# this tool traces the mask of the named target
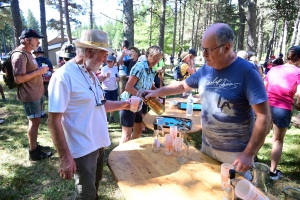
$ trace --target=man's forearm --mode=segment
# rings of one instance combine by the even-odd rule
[[[253,129],[251,137],[247,146],[243,153],[245,153],[249,155],[254,156],[256,155],[263,144],[264,144],[265,138],[268,134],[270,130],[271,119],[271,115],[261,115],[261,114],[257,116]]]
[[[54,115],[56,115],[57,114],[49,113],[48,124],[52,140],[58,152],[59,157],[60,159],[64,159],[66,157],[71,156],[68,145],[67,144],[63,129],[62,125],[61,124],[61,120],[53,116]]]

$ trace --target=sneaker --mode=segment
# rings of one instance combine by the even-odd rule
[[[41,118],[47,118],[48,117],[47,114],[43,114],[42,113]]]
[[[45,152],[41,151],[41,150],[40,146],[36,146],[38,147],[34,150],[33,151],[29,151],[29,160],[33,161],[37,161],[42,160],[49,158],[53,155],[52,152]]]
[[[37,146],[42,150],[50,150],[52,149],[48,146],[43,146],[38,144],[40,143],[37,143]]]
[[[282,175],[283,177],[283,172],[282,174],[281,170],[276,170],[276,172],[270,172],[272,171],[269,172],[270,178],[274,180],[278,180]]]

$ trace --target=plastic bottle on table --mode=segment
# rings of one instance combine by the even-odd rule
[[[188,116],[192,116],[193,114],[193,98],[192,94],[190,94],[187,99],[186,114]]]

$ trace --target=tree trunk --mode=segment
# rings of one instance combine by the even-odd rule
[[[123,21],[124,35],[124,39],[126,39],[129,41],[130,45],[130,46],[134,46],[134,22],[133,5],[133,0],[123,0],[123,11],[124,17]]]
[[[194,3],[194,6],[192,6],[193,12],[192,24],[191,37],[191,43],[190,48],[196,47],[195,46],[194,36],[195,30],[195,24],[196,10],[196,0]]]
[[[176,42],[176,38],[177,22],[177,0],[175,0],[175,4],[174,17],[174,28],[173,33],[174,31],[173,36],[173,40],[172,51],[172,55],[175,56],[175,50]]]
[[[185,0],[183,4],[183,12],[182,23],[181,38],[180,36],[181,40],[180,38],[181,44],[180,42],[181,50],[183,49],[183,43],[184,45],[183,41],[184,31],[185,25],[185,21],[186,9],[186,5],[188,0]]]
[[[244,40],[245,30],[246,16],[245,11],[243,7],[245,3],[245,0],[238,0],[239,12],[239,20],[240,22],[238,36],[238,43],[237,48],[238,52],[240,50],[244,50]]]
[[[295,45],[297,36],[299,32],[299,31],[298,27],[299,29],[300,19],[300,8],[299,8],[297,17],[294,22],[293,33],[291,41],[290,46],[294,46]]]
[[[256,19],[256,8],[257,0],[249,0],[248,5],[248,15],[247,19],[248,29],[247,46],[247,50],[250,51],[256,52]]]
[[[298,29],[298,33],[296,37],[296,40],[294,45],[297,46],[295,45],[300,45],[300,30],[299,32],[300,28],[300,24],[299,22]]]
[[[19,1],[17,0],[11,0],[11,9],[13,22],[14,40],[15,40],[14,44],[14,48],[20,45],[20,40],[18,39],[20,36],[22,32],[22,23],[21,18],[19,5]]]
[[[42,48],[44,52],[44,56],[48,58],[49,58],[48,49],[48,43],[47,34],[46,19],[45,2],[45,0],[39,0],[40,8],[40,18],[41,28],[41,32],[44,37],[42,44]]]
[[[93,29],[93,0],[90,0],[90,17],[89,15],[90,19],[90,29]]]
[[[166,0],[161,0],[161,9],[160,22],[160,26],[159,41],[159,45],[162,50],[164,50],[164,39],[165,25],[165,21],[166,5]]]
[[[153,12],[153,0],[151,0],[151,6],[150,10],[151,8],[150,15],[150,19],[149,34],[149,46],[153,46],[151,45],[152,43],[152,26]]]
[[[69,16],[68,4],[68,0],[64,0],[64,7],[65,13],[64,11],[65,15],[65,17],[67,32],[68,40],[69,44],[72,44],[72,37],[70,25]]]
[[[258,26],[258,38],[257,49],[256,53],[259,60],[261,60],[262,53],[263,49],[263,25],[264,19],[262,13],[261,14],[258,19],[259,20],[258,23],[259,23]]]
[[[272,37],[271,37],[269,42],[266,56],[265,60],[267,60],[269,58],[270,54],[272,51],[272,47],[274,39],[277,26],[277,23],[278,19],[275,19],[272,33]]]
[[[62,0],[59,0],[59,5],[60,19],[60,25],[61,39],[61,46],[63,46],[64,42],[64,28],[63,17],[63,13]]]
[[[283,28],[282,26],[280,36],[278,42],[276,46],[276,52],[279,52],[277,53],[278,55],[280,51],[281,52],[283,40],[284,30],[284,25],[283,23]]]
[[[281,52],[278,53],[282,53],[285,54],[286,50],[287,36],[288,32],[289,22],[286,18],[284,22],[283,34],[282,45]]]
[[[200,24],[199,25],[200,21],[201,11],[202,0],[200,0],[199,4],[198,15],[196,28],[195,39],[194,44],[196,48],[198,45],[197,41],[198,35]]]

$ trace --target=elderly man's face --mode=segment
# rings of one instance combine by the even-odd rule
[[[95,71],[99,70],[100,65],[102,65],[105,61],[106,63],[106,57],[107,59],[108,52],[104,50],[100,50],[93,52],[95,50],[89,49],[87,53],[86,64],[88,66],[85,66],[91,70],[91,71]]]
[[[222,66],[222,62],[224,62],[225,57],[225,53],[220,52],[221,48],[222,48],[227,44],[222,44],[218,45],[215,38],[215,32],[209,31],[208,31],[204,33],[202,40],[202,53],[208,65],[216,69],[221,69],[223,65]],[[222,49],[223,51],[225,50],[223,49]]]

